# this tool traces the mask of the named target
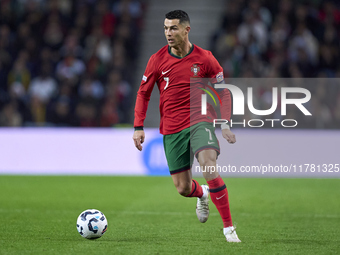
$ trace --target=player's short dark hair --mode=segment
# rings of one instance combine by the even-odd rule
[[[167,19],[179,19],[179,23],[188,22],[190,25],[190,20],[188,15],[185,11],[179,10],[176,10],[168,12],[165,16]]]

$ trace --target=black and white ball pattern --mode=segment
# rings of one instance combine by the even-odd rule
[[[101,211],[94,209],[89,209],[84,211],[79,215],[79,216],[77,220],[77,229],[80,235],[85,238],[90,239],[95,239],[100,237],[106,232],[108,224],[105,216]]]

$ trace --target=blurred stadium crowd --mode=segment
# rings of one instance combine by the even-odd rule
[[[0,0],[0,126],[69,126],[92,127],[107,127],[120,123],[127,123],[132,99],[131,77],[134,72],[135,61],[138,51],[138,39],[142,24],[143,5],[141,1],[135,0],[119,0],[113,1],[95,0]]]
[[[211,50],[222,66],[226,77],[253,78],[295,78],[293,79],[267,80],[267,84],[255,85],[254,98],[259,98],[261,102],[256,109],[269,109],[272,101],[272,96],[271,92],[273,87],[288,86],[298,86],[308,88],[312,94],[312,100],[306,105],[314,116],[306,117],[295,107],[290,108],[288,118],[299,119],[299,128],[340,128],[340,84],[339,80],[340,76],[340,1],[324,0],[305,1],[281,0],[276,1],[268,0],[230,0],[226,3],[221,25],[212,38]],[[253,79],[249,84],[258,83]],[[312,79],[298,80],[307,77]],[[273,118],[281,118],[274,114]]]
[[[123,123],[131,123],[131,113],[134,103],[134,87],[132,78],[135,73],[139,47],[139,36],[143,26],[143,15],[148,1],[137,0],[0,0],[0,126],[60,126],[107,127]],[[221,25],[213,36],[211,42],[211,50],[224,69],[226,77],[257,78],[314,78],[309,86],[313,96],[308,106],[314,114],[313,118],[301,122],[303,128],[340,128],[340,83],[321,78],[340,78],[340,47],[339,43],[340,21],[340,7],[338,2],[317,0],[304,2],[288,0],[227,0],[225,4]],[[254,95],[270,105],[272,87],[280,85],[268,83],[257,88]],[[293,112],[290,117],[301,117],[298,112]],[[268,109],[268,105],[260,105],[257,109]]]

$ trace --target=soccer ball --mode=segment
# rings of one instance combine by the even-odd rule
[[[90,239],[95,239],[100,237],[106,232],[108,224],[105,216],[101,211],[94,209],[89,209],[84,211],[79,215],[79,216],[77,220],[77,229],[80,235],[85,238]]]

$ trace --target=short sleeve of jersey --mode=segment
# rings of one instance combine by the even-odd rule
[[[224,81],[223,69],[220,65],[216,59],[212,54],[213,53],[209,52],[209,62],[210,62],[208,70],[208,76],[211,80],[209,81],[213,84],[225,82]],[[230,123],[231,113],[231,96],[229,90],[225,89],[220,89],[222,90],[218,90],[219,95],[221,99],[222,103],[220,111],[221,111],[221,118],[223,119],[227,119]]]
[[[149,60],[144,73],[139,90],[139,92],[146,92],[147,95],[149,91],[150,93],[149,97],[150,96],[154,85],[156,81],[157,77],[157,68],[156,68],[154,55],[152,55]]]
[[[153,88],[157,78],[157,71],[154,58],[154,54],[153,56],[151,56],[148,62],[146,69],[142,78],[141,84],[138,91],[137,96],[135,108],[135,112],[134,127],[139,127],[144,126],[144,121],[146,117],[147,107],[148,109],[148,103],[150,99]]]
[[[224,80],[223,69],[218,62],[209,50],[208,59],[210,60],[208,60],[207,77],[212,79],[211,82],[213,84],[217,83],[221,83]]]

